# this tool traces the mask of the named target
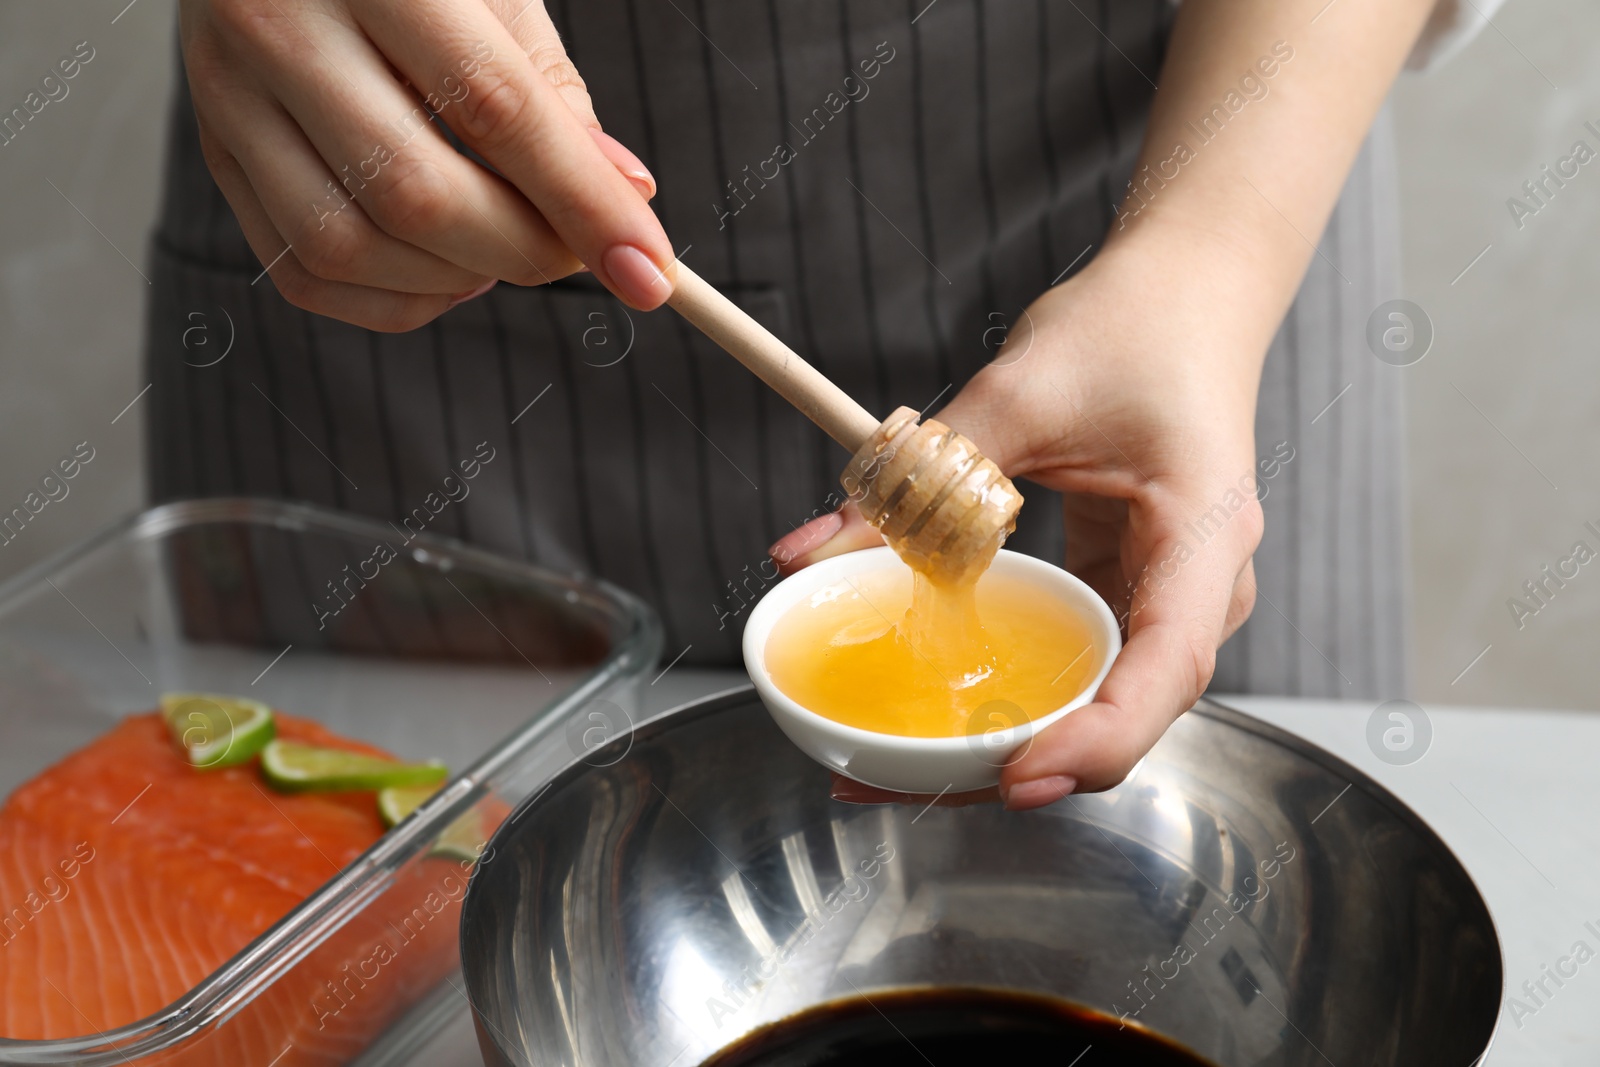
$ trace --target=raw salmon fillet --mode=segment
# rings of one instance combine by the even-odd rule
[[[279,795],[264,783],[255,764],[202,772],[187,765],[158,713],[134,716],[16,790],[0,809],[0,1004],[0,1037],[34,1039],[92,1035],[153,1015],[180,997],[353,861],[385,832],[372,793]],[[413,863],[380,898],[226,1022],[145,1062],[168,1064],[338,1064],[359,1052],[391,1019],[450,972],[456,961],[455,931],[466,875],[455,860],[433,859]],[[281,713],[276,716],[279,738],[382,756],[382,751]]]

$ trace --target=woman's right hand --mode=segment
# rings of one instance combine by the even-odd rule
[[[672,290],[663,272],[675,256],[649,205],[655,182],[638,158],[602,131],[587,92],[540,0],[181,0],[181,37],[205,159],[253,249],[285,298],[301,308],[375,330],[409,331],[501,280],[521,285],[543,284],[587,267],[623,302],[645,311],[659,305]],[[486,168],[455,149],[432,121],[436,116],[495,169]]]

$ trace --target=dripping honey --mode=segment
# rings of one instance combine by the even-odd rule
[[[1073,608],[1017,576],[990,572],[976,582],[937,581],[902,566],[842,578],[792,607],[776,623],[766,647],[766,666],[776,686],[801,706],[840,723],[880,733],[917,737],[952,737],[1029,721],[1056,710],[1080,694],[1101,666],[1089,624]]]

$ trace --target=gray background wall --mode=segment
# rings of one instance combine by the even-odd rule
[[[1403,373],[1411,419],[1409,456],[1417,697],[1424,702],[1596,707],[1594,658],[1600,633],[1600,562],[1585,568],[1519,629],[1505,602],[1582,538],[1600,550],[1600,539],[1581,528],[1600,515],[1593,465],[1600,450],[1600,374],[1594,369],[1600,312],[1593,288],[1600,279],[1600,160],[1586,167],[1518,230],[1505,202],[1581,137],[1600,150],[1600,136],[1582,129],[1588,119],[1600,126],[1600,9],[1571,0],[1546,4],[1512,1],[1464,52],[1436,73],[1405,78],[1394,94],[1402,173],[1405,296],[1425,309],[1437,334],[1429,355]],[[9,111],[74,43],[87,39],[96,51],[63,100],[49,104],[18,139],[0,149],[0,504],[9,509],[77,442],[90,441],[97,453],[64,500],[49,505],[16,540],[0,548],[0,575],[7,575],[140,504],[142,421],[139,403],[117,418],[145,385],[137,362],[145,281],[124,256],[140,266],[153,211],[170,68],[174,0],[98,0],[91,4],[8,4],[0,9],[0,111]]]
[[[15,540],[0,546],[0,574],[8,575],[137,506],[143,499],[141,450],[143,425],[139,404],[111,423],[144,386],[138,357],[146,282],[139,272],[154,211],[174,38],[174,0],[139,0],[118,18],[127,0],[117,2],[9,4],[0,9],[0,113],[9,113],[78,42],[88,40],[95,56],[68,85],[66,98],[47,104],[15,140],[0,146],[0,348],[0,509],[8,512],[80,441],[95,448],[95,459],[71,483],[66,499],[46,506]]]
[[[1582,138],[1600,152],[1600,137],[1582,128],[1587,120],[1600,125],[1600,11],[1590,3],[1510,1],[1464,53],[1428,76],[1406,78],[1396,94],[1401,164],[1405,295],[1428,311],[1437,331],[1433,352],[1409,370],[1411,508],[1417,690],[1422,700],[1597,708],[1595,655],[1600,645],[1600,565],[1589,565],[1519,630],[1505,602],[1582,539],[1600,550],[1600,538],[1581,530],[1586,521],[1600,522],[1595,461],[1600,450],[1600,376],[1595,357],[1600,311],[1594,288],[1600,279],[1600,158],[1587,166],[1518,230],[1505,203]],[[1482,659],[1455,685],[1450,682],[1487,646]],[[1457,282],[1456,277],[1488,245],[1490,250]]]

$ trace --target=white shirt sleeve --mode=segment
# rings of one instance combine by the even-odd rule
[[[1424,70],[1439,66],[1463,47],[1480,32],[1489,19],[1502,5],[1505,0],[1436,0],[1435,5],[1406,63],[1407,69]],[[1168,0],[1175,9],[1182,0]]]
[[[1406,64],[1409,69],[1422,70],[1434,68],[1446,61],[1481,31],[1488,20],[1502,4],[1504,0],[1438,0]]]

